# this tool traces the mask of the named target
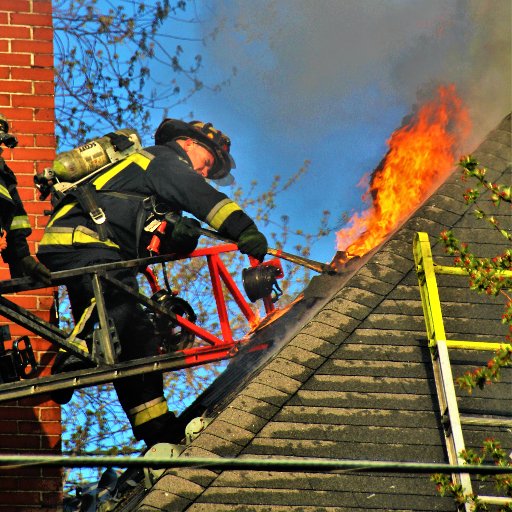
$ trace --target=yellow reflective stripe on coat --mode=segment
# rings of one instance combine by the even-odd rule
[[[78,225],[76,228],[47,228],[39,244],[40,246],[47,245],[59,245],[70,246],[74,244],[80,244],[99,243],[115,249],[119,249],[118,245],[110,240],[100,241],[98,235],[92,231]]]
[[[77,202],[73,202],[63,206],[62,208],[58,210],[56,214],[53,217],[47,224],[47,228],[52,226],[55,222],[55,221],[64,216],[74,207],[78,204]]]
[[[4,196],[5,199],[7,199],[12,202],[12,198],[7,188],[4,186],[0,184],[0,196]]]
[[[28,216],[24,215],[20,216],[15,216],[12,221],[10,226],[10,230],[21,229],[30,229],[31,227],[28,218]]]
[[[230,215],[236,211],[241,211],[242,209],[235,202],[231,200],[226,198],[215,205],[209,213],[206,218],[206,222],[212,227],[216,230],[218,230]]]
[[[94,180],[93,179],[93,184],[97,190],[101,189],[109,181],[113,178],[132,163],[134,163],[141,167],[144,170],[146,170],[154,156],[146,152],[138,152],[129,156],[111,169],[100,176]]]
[[[133,427],[136,427],[161,416],[168,412],[168,408],[166,400],[162,397],[146,402],[146,403],[131,409],[127,413],[127,414]]]

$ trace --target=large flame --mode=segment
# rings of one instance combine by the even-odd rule
[[[371,176],[367,192],[362,196],[365,201],[371,201],[370,207],[360,213],[355,213],[349,220],[347,226],[337,233],[337,241],[338,249],[345,252],[347,257],[362,256],[382,242],[388,234],[399,226],[430,194],[453,169],[459,157],[460,145],[469,134],[471,125],[468,113],[458,96],[454,85],[438,87],[436,98],[422,105],[406,124],[395,131],[387,142],[389,148],[388,153]]]

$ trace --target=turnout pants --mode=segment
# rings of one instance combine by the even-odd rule
[[[176,442],[182,439],[176,429],[178,425],[173,413],[169,412],[163,392],[163,376],[159,372],[145,375],[139,375],[114,381],[114,385],[119,401],[131,424],[136,439],[145,441],[148,447],[158,442]],[[108,316],[114,323],[121,346],[120,361],[156,355],[158,343],[153,326],[139,303],[125,293],[109,283],[102,281],[103,295]],[[68,280],[66,284],[73,316],[76,323],[80,320],[94,297],[91,274],[84,274]],[[80,257],[80,265],[75,258],[59,254],[49,258],[44,257],[44,262],[52,271],[67,270],[73,267],[95,265],[114,261],[103,258],[85,261]],[[139,288],[136,278],[136,270],[132,268],[109,271],[108,275],[118,280],[135,291]],[[98,319],[95,309],[79,336],[83,339],[91,336]],[[73,264],[70,268],[70,260]]]

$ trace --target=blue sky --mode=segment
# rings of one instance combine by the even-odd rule
[[[441,83],[454,83],[470,110],[475,128],[473,138],[461,152],[468,152],[511,110],[511,3],[507,0],[188,0],[186,12],[169,17],[162,30],[164,46],[172,55],[177,44],[183,46],[185,56],[201,55],[203,64],[201,76],[206,86],[184,104],[171,107],[166,116],[189,120],[195,118],[211,122],[232,137],[232,154],[238,164],[234,174],[238,183],[246,189],[253,180],[258,180],[260,192],[267,189],[274,175],[290,178],[308,159],[309,170],[299,183],[280,198],[274,217],[288,215],[292,229],[315,230],[324,210],[331,211],[333,225],[343,212],[358,212],[366,207],[361,198],[365,190],[357,186],[363,176],[374,169],[386,152],[386,142],[420,98],[424,98]],[[334,234],[311,249],[311,257],[323,261],[330,261],[336,249]],[[157,94],[177,76],[165,65],[152,62],[152,73],[159,83]],[[162,110],[154,110],[153,125],[157,126],[162,117]],[[230,80],[218,92],[209,87],[226,79]],[[268,235],[274,228],[260,226]],[[152,139],[142,141],[148,146]]]
[[[197,16],[201,23],[180,25],[188,35],[205,38],[206,45],[197,45],[197,52],[203,54],[206,82],[212,83],[229,76],[234,66],[238,72],[218,93],[204,88],[185,105],[170,110],[169,116],[189,118],[190,111],[197,118],[210,121],[230,135],[237,168],[234,174],[239,184],[246,185],[255,179],[265,188],[276,173],[289,178],[307,159],[311,162],[308,173],[294,189],[282,197],[276,215],[288,214],[293,228],[314,229],[325,208],[335,216],[343,211],[357,211],[364,207],[361,198],[364,190],[356,186],[364,174],[372,171],[387,151],[386,141],[415,103],[419,91],[429,90],[433,84],[455,82],[470,109],[475,126],[474,141],[478,141],[508,113],[511,107],[510,77],[510,2],[506,0],[315,0],[226,0],[222,2],[196,1],[185,16]],[[311,257],[329,262],[336,249],[333,237],[312,248]],[[175,34],[177,22],[170,20],[163,29]],[[216,27],[221,27],[213,39],[209,34]],[[471,141],[465,151],[473,149]]]

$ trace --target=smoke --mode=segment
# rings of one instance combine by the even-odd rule
[[[300,129],[324,130],[330,126],[355,123],[378,123],[390,112],[410,106],[439,83],[455,83],[466,104],[470,108],[477,140],[500,121],[511,109],[511,2],[507,0],[259,0],[235,0],[211,3],[206,25],[219,27],[215,38],[208,41],[208,52],[220,74],[227,73],[235,66],[238,71],[230,91],[236,104],[246,103],[244,113],[264,120],[267,126],[284,134]]]

